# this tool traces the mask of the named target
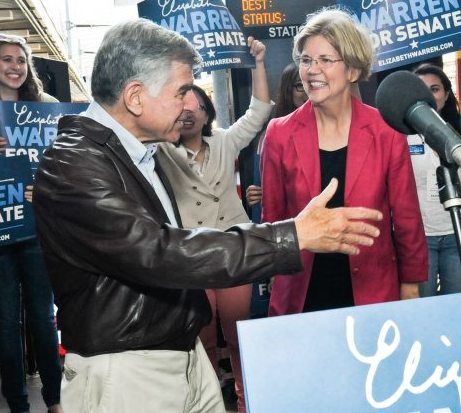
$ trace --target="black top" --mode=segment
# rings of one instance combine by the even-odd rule
[[[305,312],[352,306],[354,305],[351,281],[348,255],[337,253],[330,253],[326,254],[318,253],[315,254],[310,282],[304,307]],[[320,150],[321,180],[321,187],[323,191],[333,177],[337,178],[339,183],[337,191],[326,207],[332,208],[344,206],[344,198],[345,178],[347,147],[332,151]]]

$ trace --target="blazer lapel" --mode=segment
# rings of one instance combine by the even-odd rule
[[[308,101],[296,114],[294,118],[296,124],[290,137],[292,140],[297,156],[297,161],[300,166],[304,176],[307,190],[308,190],[311,198],[319,194],[321,189],[321,181],[320,162],[318,142],[318,135],[314,112],[311,104]]]
[[[206,192],[210,195],[215,195],[210,191],[207,177],[207,173],[209,174],[210,169],[209,164],[206,169],[205,174],[203,178],[198,176],[191,168],[186,157],[184,156],[185,152],[184,148],[179,148],[173,147],[173,144],[166,144],[168,145],[161,149],[164,151],[159,155],[168,159],[173,165],[174,163],[174,167],[180,169],[182,173],[192,181],[196,183],[199,187],[201,191]],[[214,159],[215,154],[211,154],[211,144],[210,147],[210,160]]]
[[[367,131],[365,127],[368,123],[367,119],[364,120],[361,109],[359,100],[353,99],[351,126],[350,130],[347,153],[345,192],[345,200],[347,200],[358,178],[361,173],[366,159],[370,151],[374,139],[372,135]]]
[[[161,215],[162,222],[170,223],[169,219],[165,211],[161,202],[152,186],[134,164],[118,138],[113,133],[107,141],[107,145],[112,151],[127,168],[134,176],[145,192],[155,208],[156,213]],[[176,207],[176,202],[172,199],[173,206]]]

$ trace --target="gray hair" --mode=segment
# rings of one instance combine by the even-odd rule
[[[190,65],[193,70],[201,65],[201,57],[195,50],[192,44],[184,37],[170,30],[164,28],[146,19],[139,19],[114,25],[106,34],[96,55],[93,68],[91,85],[93,98],[98,102],[111,106],[117,101],[125,85],[131,81],[138,80],[147,86],[152,96],[157,96],[159,92],[168,79],[172,61],[184,63]]]

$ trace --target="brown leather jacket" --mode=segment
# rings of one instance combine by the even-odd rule
[[[200,329],[209,321],[210,310],[203,288],[221,288],[250,282],[279,273],[294,273],[301,269],[299,250],[293,221],[262,225],[244,224],[223,232],[209,229],[185,230],[170,226],[165,212],[153,189],[132,161],[115,134],[111,130],[88,118],[68,115],[60,120],[57,140],[46,152],[37,172],[34,193],[34,202],[38,230],[55,293],[63,345],[70,351],[85,355],[91,355],[135,349],[191,350]],[[177,211],[172,190],[159,169],[159,174]]]

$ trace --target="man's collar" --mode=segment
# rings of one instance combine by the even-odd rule
[[[135,164],[138,164],[148,158],[146,158],[148,151],[147,147],[140,142],[137,138],[122,125],[109,114],[101,105],[96,102],[92,102],[83,114],[81,115],[92,119],[112,130],[119,139],[125,149]],[[151,157],[155,152],[156,148],[152,153]],[[151,143],[147,146],[153,145]]]

